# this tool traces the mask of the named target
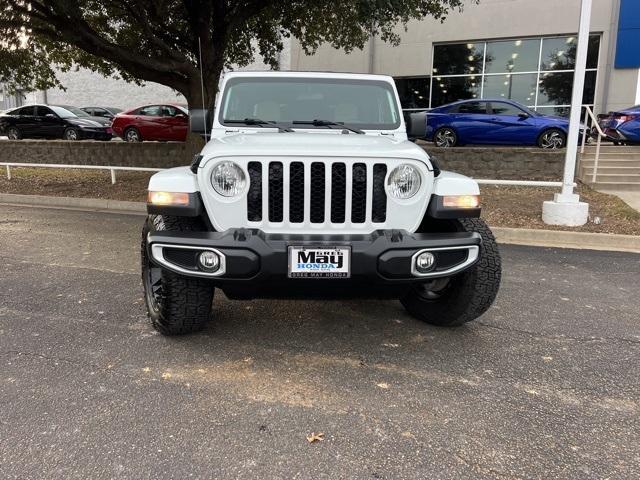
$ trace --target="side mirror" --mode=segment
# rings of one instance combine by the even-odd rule
[[[207,110],[198,109],[196,110],[190,110],[189,116],[190,130],[191,132],[203,135],[206,133],[210,133],[212,124],[210,112]]]
[[[426,136],[426,132],[427,112],[421,112],[409,113],[409,121],[407,127],[407,133],[410,138],[423,138]]]
[[[519,113],[518,116],[520,119],[524,120],[529,118],[529,116],[528,114],[523,112],[524,113]]]

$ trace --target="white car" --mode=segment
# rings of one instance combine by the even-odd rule
[[[434,325],[456,326],[477,318],[491,306],[499,287],[502,266],[494,236],[480,217],[478,184],[470,178],[441,170],[423,149],[409,141],[393,79],[387,76],[351,74],[292,72],[234,72],[225,75],[212,119],[206,112],[192,112],[191,129],[210,138],[190,166],[169,169],[156,174],[149,180],[148,215],[142,234],[142,275],[148,312],[154,328],[166,335],[189,333],[203,328],[211,316],[212,300],[216,287],[233,299],[272,298],[330,298],[361,297],[399,299],[412,316]]]

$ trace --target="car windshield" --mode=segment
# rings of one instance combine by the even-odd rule
[[[76,114],[64,107],[56,106],[48,106],[53,112],[61,118],[74,118],[78,116]]]
[[[86,112],[77,107],[69,106],[64,105],[64,106],[59,107],[73,113],[75,116],[80,117],[89,117],[90,115]]]
[[[219,121],[224,125],[232,125],[236,127],[245,119],[259,119],[263,121],[298,128],[326,128],[335,123],[360,129],[389,130],[399,128],[400,118],[394,91],[391,85],[384,81],[312,78],[280,78],[236,78],[229,80],[225,89]]]

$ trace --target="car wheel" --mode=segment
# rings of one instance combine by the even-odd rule
[[[15,127],[10,127],[7,131],[7,136],[9,140],[18,140],[22,138],[22,136],[19,130]]]
[[[566,136],[564,132],[558,129],[551,129],[543,131],[538,140],[538,147],[546,149],[560,149],[565,147],[566,143]]]
[[[473,267],[453,277],[439,278],[427,282],[414,284],[408,287],[407,292],[400,300],[407,311],[414,317],[429,324],[444,327],[451,327],[458,326],[476,319],[486,311],[494,301],[498,292],[501,278],[501,260],[496,241],[491,231],[484,221],[478,218],[457,219],[457,231],[478,232],[482,238],[482,244],[480,258]]]
[[[137,129],[133,127],[130,127],[125,130],[124,135],[124,140],[127,142],[140,142],[142,141],[142,137],[140,133]]]
[[[437,147],[441,147],[445,148],[452,147],[456,146],[458,142],[457,136],[454,130],[450,128],[446,127],[437,130],[434,134],[434,142]]]
[[[63,140],[74,141],[79,140],[80,136],[78,130],[74,128],[68,128],[64,131],[63,136]]]
[[[163,216],[149,216],[143,228],[141,246],[142,280],[145,300],[148,315],[154,328],[164,335],[177,335],[193,333],[202,330],[209,321],[214,293],[214,285],[206,279],[195,278],[179,275],[164,269],[150,261],[147,245],[147,234],[152,231],[207,231],[199,218],[185,217]]]

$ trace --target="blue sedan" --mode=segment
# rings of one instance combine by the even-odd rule
[[[640,143],[640,104],[632,107],[600,116],[599,125],[609,139],[616,143],[622,143],[635,144]]]
[[[426,139],[434,142],[436,146],[445,147],[468,144],[521,145],[536,145],[542,148],[553,149],[563,148],[566,144],[569,121],[565,118],[539,114],[516,102],[502,100],[485,99],[460,101],[432,109],[427,113],[426,130]]]

